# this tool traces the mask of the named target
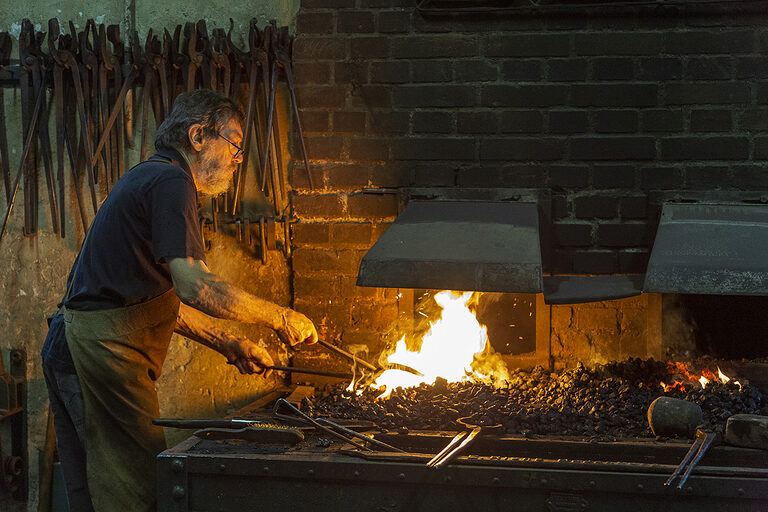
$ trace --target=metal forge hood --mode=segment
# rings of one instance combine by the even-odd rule
[[[735,295],[768,295],[768,206],[756,204],[746,204],[668,203],[663,206],[661,219],[650,258],[643,291],[647,292],[670,293]]]
[[[542,293],[542,265],[538,210],[536,203],[477,201],[414,201],[409,202],[403,211],[363,258],[358,275],[357,286],[529,293]]]

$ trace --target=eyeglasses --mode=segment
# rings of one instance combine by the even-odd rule
[[[236,150],[233,154],[232,152],[232,148],[230,148],[230,152],[233,157],[234,157],[242,153],[242,151],[243,151],[241,147],[234,143],[226,137],[225,137],[220,133],[217,135],[229,143],[232,147],[236,149]]]

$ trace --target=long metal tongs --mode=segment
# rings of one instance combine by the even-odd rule
[[[685,470],[677,486],[678,489],[682,488],[694,468],[706,453],[716,437],[714,432],[697,429],[696,434],[696,438],[694,442],[683,460],[673,473],[663,485],[669,486],[681,472],[684,468]]]
[[[336,423],[324,418],[312,418],[284,399],[280,398],[275,403],[273,414],[277,419],[292,421],[298,421],[312,425],[317,429],[321,430],[362,450],[373,451],[373,449],[352,439],[356,438],[388,451],[406,453],[405,451],[375,439],[346,428]],[[280,412],[282,408],[287,408],[295,414],[287,414]]]
[[[324,340],[318,339],[317,342],[320,345],[349,359],[362,367],[375,372],[381,372],[387,370],[393,369],[408,372],[421,377],[423,374],[417,370],[409,366],[397,363],[388,363],[382,367],[374,365]]]
[[[482,429],[480,426],[472,428],[474,429],[461,432],[454,437],[449,443],[449,444],[427,463],[427,467],[441,467],[448,464],[452,460],[478,436]]]

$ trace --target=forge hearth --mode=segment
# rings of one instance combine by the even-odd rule
[[[552,373],[538,366],[531,371],[511,370],[508,382],[495,385],[472,382],[447,382],[439,379],[436,384],[423,384],[414,388],[399,388],[386,398],[377,399],[382,391],[371,388],[350,391],[345,384],[332,387],[313,399],[305,399],[301,406],[308,415],[369,421],[383,429],[396,430],[453,430],[462,428],[460,419],[465,423],[487,427],[500,425],[505,433],[511,435],[550,435],[576,436],[588,439],[609,440],[652,437],[645,413],[653,400],[663,395],[687,400],[699,404],[704,412],[703,427],[722,434],[727,417],[736,414],[768,414],[768,403],[764,404],[761,390],[748,384],[712,382],[703,387],[697,381],[678,375],[678,367],[674,364],[635,359],[620,363],[613,363],[589,369],[580,364],[575,368]],[[665,391],[663,382],[679,382],[678,386]]]
[[[301,386],[279,391],[236,413],[239,418],[270,420],[274,399],[289,395],[310,415],[329,418],[405,451],[401,453],[363,450],[307,428],[304,441],[295,446],[259,445],[236,440],[216,441],[191,438],[160,455],[160,509],[181,512],[234,510],[249,502],[263,510],[322,511],[456,512],[476,509],[536,511],[615,510],[622,506],[632,510],[675,512],[728,511],[762,511],[768,501],[768,459],[764,451],[720,445],[710,449],[682,490],[662,485],[689,450],[689,440],[653,438],[644,415],[650,401],[662,394],[692,400],[703,406],[706,427],[721,431],[726,417],[739,412],[765,412],[761,391],[752,385],[714,382],[702,388],[691,383],[665,391],[659,382],[674,375],[669,364],[637,360],[551,372],[541,369],[512,371],[506,388],[480,383],[438,383],[410,389],[397,389],[386,399],[374,400],[379,392],[368,390],[359,395],[334,385],[317,391],[312,399]],[[436,469],[425,465],[462,428],[457,420],[488,426],[499,423],[504,427],[483,435],[448,466]]]

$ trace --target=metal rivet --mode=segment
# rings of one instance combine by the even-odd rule
[[[589,486],[594,488],[595,486],[596,488],[596,482],[592,480],[590,481],[589,482]]]
[[[644,489],[644,485],[642,484],[638,484],[637,487],[637,489],[642,491]]]
[[[498,477],[494,477],[492,480],[492,482],[495,486],[496,485],[500,484],[500,479]]]
[[[406,479],[406,475],[403,473],[399,473],[398,477],[400,480],[404,480]]]
[[[445,482],[448,483],[452,482],[452,477],[450,476],[446,476],[444,479]]]
[[[182,499],[185,495],[185,489],[181,486],[174,486],[172,490],[172,495],[174,500],[178,501]]]
[[[548,482],[548,480],[544,478],[543,477],[540,481],[540,482],[542,485],[546,485]]]
[[[315,473],[316,472],[312,469],[309,469],[307,472],[307,473],[309,476],[313,476]]]
[[[263,472],[265,473],[269,473],[270,469],[268,466],[264,466],[263,468]]]
[[[689,487],[685,487],[687,488],[685,489],[688,494],[689,492],[689,494],[693,492],[693,488],[691,486],[687,486]]]
[[[745,494],[745,490],[742,488],[738,488],[737,493],[740,496],[744,496]]]
[[[360,476],[360,472],[358,471],[356,471],[352,474],[356,477],[359,477]]]
[[[179,473],[183,471],[184,467],[184,463],[183,461],[179,459],[175,459],[172,463],[172,470],[177,473]]]
[[[225,464],[220,464],[218,467],[219,471],[223,471],[222,472],[226,471],[226,467]]]

